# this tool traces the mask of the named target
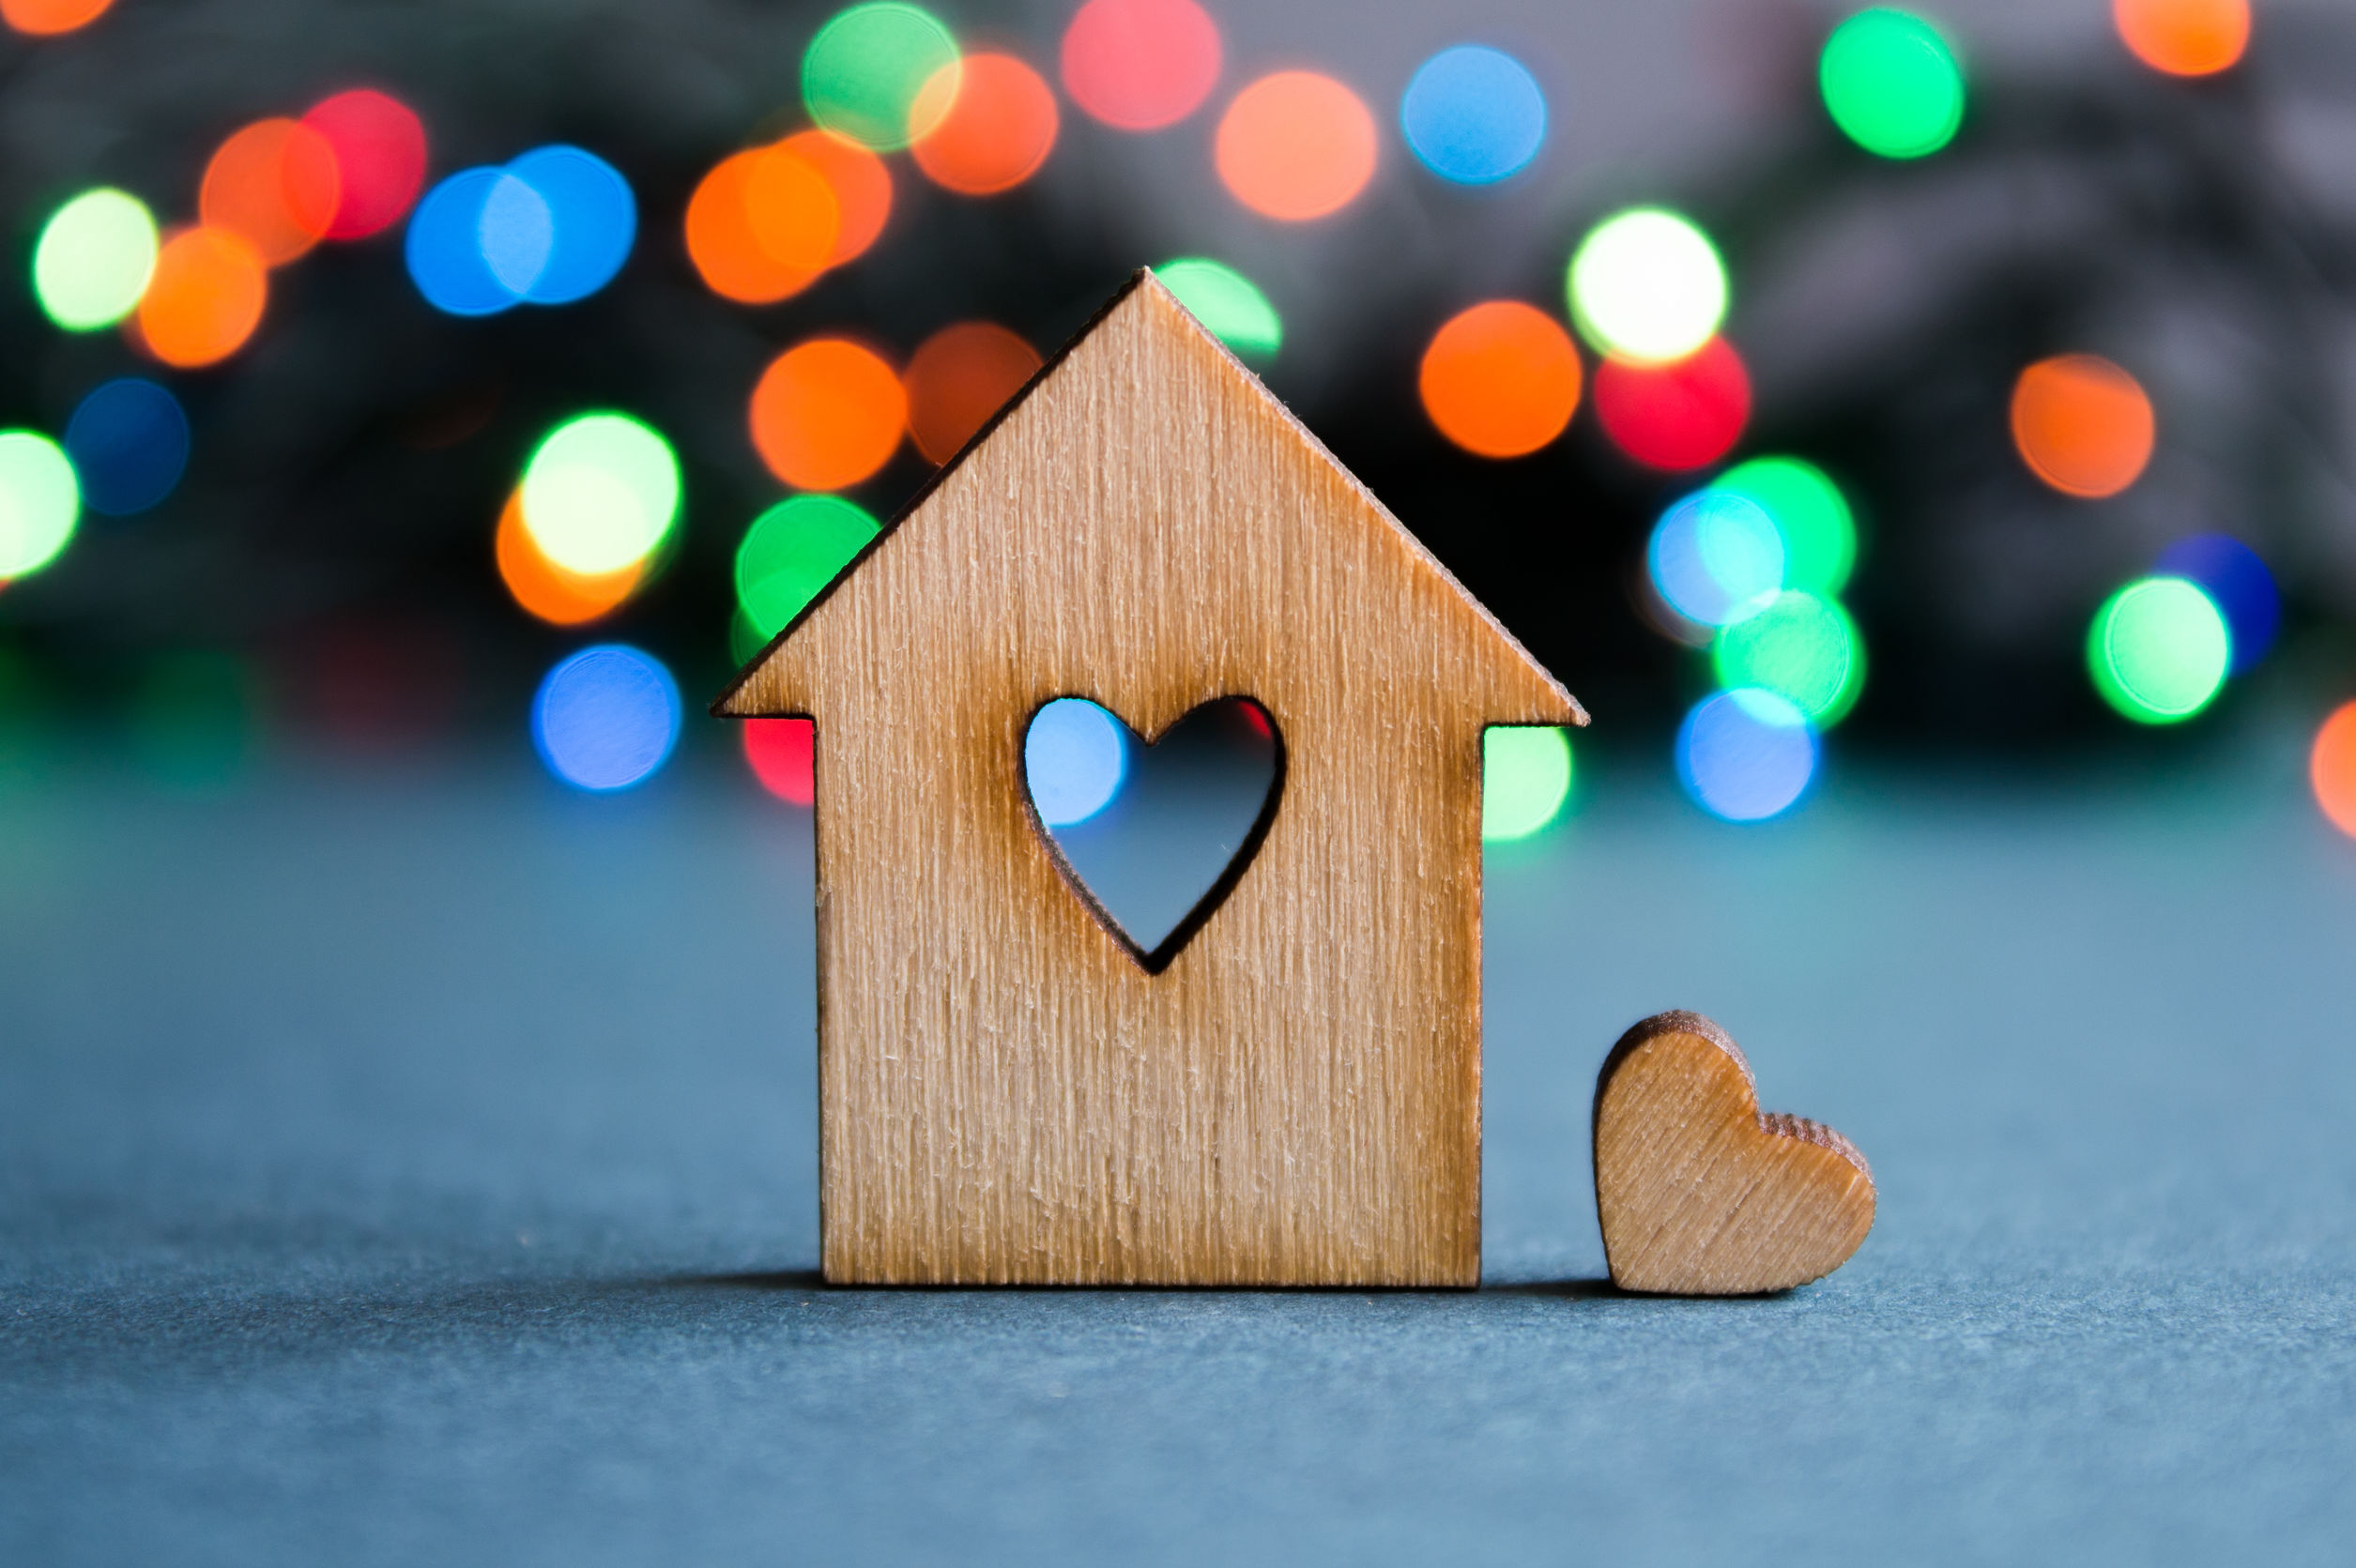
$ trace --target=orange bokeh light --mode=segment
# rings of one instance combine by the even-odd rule
[[[939,69],[919,91],[910,120],[935,127],[910,149],[917,165],[934,183],[965,195],[989,195],[1008,190],[1025,181],[1044,163],[1056,140],[1060,121],[1053,95],[1044,79],[1025,62],[1005,53],[979,53]]]
[[[2155,422],[2151,403],[2140,385],[2119,366],[2093,355],[2071,354],[2038,361],[2021,373],[2011,403],[2011,426],[2016,449],[2030,470],[2055,489],[2081,498],[2104,498],[2124,490],[2142,473],[2154,449]]]
[[[495,539],[495,556],[500,577],[518,604],[529,614],[551,624],[569,626],[591,621],[617,607],[628,598],[645,575],[644,560],[609,573],[587,574],[573,572],[546,559],[523,522],[520,487],[511,495],[499,517]]]
[[[1222,68],[1222,47],[1216,23],[1192,0],[1086,0],[1067,28],[1060,49],[1063,85],[1085,114],[1124,131],[1147,131],[1172,125],[1195,112],[1215,86]]]
[[[2144,64],[2167,74],[2189,77],[2214,74],[2238,63],[2246,49],[2252,22],[2248,0],[2112,0],[2113,21],[2125,46]]]
[[[73,31],[92,22],[109,8],[113,0],[0,0],[0,19],[15,31],[31,36],[52,36]]]
[[[209,160],[200,187],[199,210],[202,223],[244,237],[267,266],[277,266],[299,257],[329,234],[341,200],[341,179],[335,149],[320,132],[291,118],[270,118],[247,126],[227,139]]]
[[[785,483],[803,490],[835,491],[859,482],[878,472],[896,450],[909,418],[908,397],[893,367],[871,350],[841,338],[821,338],[803,343],[777,357],[761,377],[750,403],[749,422],[754,444],[772,472]]]
[[[1378,132],[1371,114],[1353,91],[1331,76],[1292,69],[1261,78],[1241,91],[1223,115],[1216,138],[1216,165],[1221,180],[1240,203],[1263,216],[1293,221],[1314,220],[1339,210],[1359,195],[1375,172]]]
[[[934,333],[914,352],[904,374],[910,434],[921,455],[936,464],[955,455],[1042,366],[1042,358],[1027,341],[1005,327],[979,321],[956,324]]]
[[[2356,701],[2350,701],[2330,715],[2318,731],[2310,758],[2310,776],[2317,800],[2327,817],[2341,830],[2356,838]]]
[[[840,209],[832,186],[821,171],[792,150],[777,145],[756,153],[742,193],[752,239],[768,259],[796,272],[816,275],[829,265],[841,230]]]
[[[866,148],[822,129],[807,129],[788,137],[777,145],[805,160],[826,179],[835,199],[839,225],[835,243],[825,263],[829,267],[843,266],[864,252],[879,237],[891,211],[893,190],[889,170],[883,160]]]
[[[244,345],[260,322],[268,297],[267,273],[260,255],[240,236],[207,225],[178,232],[163,245],[135,318],[134,340],[162,363],[190,369],[218,362]]]
[[[793,266],[772,255],[755,233],[750,191],[753,178],[770,148],[742,151],[722,160],[699,182],[688,204],[684,225],[686,246],[691,260],[707,286],[727,298],[748,304],[762,304],[783,299],[807,287],[819,274],[819,268]]]
[[[1582,391],[1582,368],[1568,333],[1549,315],[1520,300],[1492,300],[1475,305],[1447,321],[1434,336],[1422,359],[1418,389],[1427,414],[1445,436],[1466,450],[1490,458],[1513,458],[1536,451],[1559,436],[1572,417]]]

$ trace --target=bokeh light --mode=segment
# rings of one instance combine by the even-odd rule
[[[1759,612],[1773,601],[1783,585],[1785,561],[1782,538],[1768,513],[1745,496],[1706,488],[1670,506],[1657,523],[1648,540],[1646,562],[1654,587],[1672,609],[1696,624],[1720,628]]]
[[[405,260],[414,283],[430,305],[451,315],[482,316],[506,310],[517,302],[519,294],[495,272],[485,243],[484,221],[491,199],[505,179],[510,188],[498,250],[510,257],[520,237],[512,232],[529,215],[529,190],[497,167],[478,166],[451,175],[428,190],[410,217],[405,238]]]
[[[1711,488],[1743,496],[1760,506],[1775,524],[1784,549],[1783,581],[1787,586],[1827,596],[1837,594],[1845,586],[1856,560],[1857,534],[1853,514],[1839,487],[1818,467],[1801,459],[1781,455],[1754,458],[1730,468],[1713,480]]]
[[[2310,755],[2310,780],[2318,805],[2330,821],[2343,832],[2356,838],[2356,700],[2336,708],[2318,729]]]
[[[1506,842],[1527,838],[1554,822],[1568,796],[1573,777],[1573,758],[1568,736],[1562,728],[1548,726],[1495,726],[1484,731],[1483,753],[1482,841]]]
[[[157,228],[149,209],[135,197],[114,188],[99,188],[81,193],[64,204],[43,226],[35,249],[33,274],[35,293],[46,316],[60,328],[78,331],[108,327],[135,310],[153,274],[160,250]]]
[[[1582,335],[1600,353],[1638,364],[1674,361],[1690,356],[1712,339],[1725,314],[1729,291],[1723,264],[1711,241],[1692,221],[1660,207],[1638,207],[1616,213],[1593,228],[1575,251],[1566,276],[1571,315]]]
[[[576,416],[555,428],[538,446],[527,465],[521,488],[523,522],[543,556],[569,571],[591,577],[617,571],[644,560],[663,541],[677,516],[681,492],[680,466],[668,442],[651,427],[624,413],[600,412]]]
[[[1374,117],[1352,89],[1328,75],[1290,69],[1260,78],[1239,93],[1221,118],[1216,140],[1216,167],[1228,190],[1244,206],[1268,218],[1303,222],[1327,216],[1352,202],[1365,188],[1375,171],[1378,141]]]
[[[1127,774],[1127,738],[1122,724],[1099,705],[1082,698],[1063,697],[1048,702],[1035,713],[1024,738],[1025,778],[1040,822],[1050,828],[1073,826],[1096,815],[1117,797]]]
[[[1889,159],[1912,159],[1934,153],[1951,143],[1963,118],[1966,96],[1964,74],[1947,42],[1928,22],[1904,11],[1877,7],[1858,12],[1837,26],[1828,38],[1819,61],[1819,85],[1828,113],[1842,131],[1865,150]]]
[[[120,377],[99,385],[83,399],[67,426],[63,445],[78,480],[82,499],[93,510],[108,516],[130,516],[152,508],[170,495],[184,472],[191,449],[191,429],[179,403],[167,388],[142,377]]]
[[[1583,388],[1580,361],[1568,332],[1550,316],[1521,300],[1493,300],[1477,304],[1451,318],[1436,332],[1421,361],[1418,387],[1423,406],[1434,425],[1458,447],[1487,458],[1513,458],[1536,451],[1559,436],[1571,419]]]
[[[0,0],[0,20],[21,34],[38,37],[54,36],[74,31],[93,21],[109,9],[113,0]]]
[[[1675,742],[1676,772],[1689,796],[1709,813],[1728,821],[1753,822],[1778,815],[1801,799],[1817,770],[1819,744],[1802,711],[1787,698],[1773,692],[1746,688],[1717,693],[1694,706],[1682,724]]]
[[[578,625],[600,618],[625,601],[645,577],[646,564],[636,561],[609,572],[591,574],[572,571],[547,558],[525,525],[520,485],[504,505],[495,532],[495,560],[502,581],[519,606],[537,618],[554,625]]]
[[[1025,62],[1003,53],[975,53],[941,68],[917,94],[913,120],[932,127],[910,148],[917,166],[937,184],[963,195],[999,194],[1025,181],[1044,164],[1057,139],[1059,116],[1054,98],[1045,80]]]
[[[747,304],[768,304],[792,296],[818,279],[840,232],[840,211],[831,186],[809,161],[779,147],[746,150],[730,156],[707,174],[692,194],[685,216],[685,239],[690,259],[708,287],[725,297]],[[765,193],[757,207],[753,193],[757,175]]]
[[[753,632],[764,643],[788,625],[880,531],[877,520],[863,509],[836,495],[808,495],[789,498],[765,510],[749,527],[735,556],[734,578],[739,606]]]
[[[2223,614],[2198,585],[2180,577],[2146,577],[2126,585],[2104,602],[2089,630],[2086,653],[2096,689],[2117,711],[2141,723],[2165,724],[2190,719],[2209,705],[2225,682],[2231,661],[2230,632]]]
[[[558,145],[533,149],[501,168],[483,166],[462,171],[438,183],[419,205],[408,227],[404,252],[414,282],[428,302],[448,313],[468,316],[489,315],[525,300],[543,305],[566,305],[596,292],[615,276],[635,241],[635,203],[626,180],[604,160],[578,147]]]
[[[1720,629],[1713,643],[1713,665],[1717,680],[1726,688],[1761,688],[1787,697],[1820,730],[1831,727],[1848,713],[1862,688],[1865,665],[1863,644],[1851,618],[1837,602],[1806,591],[1785,590],[1761,609]]]
[[[210,159],[200,184],[199,211],[203,224],[237,235],[250,244],[266,266],[278,266],[301,256],[325,236],[336,214],[340,199],[340,180],[334,149],[323,135],[298,121],[283,117],[266,119],[245,127],[228,138]]]
[[[2164,73],[2187,77],[2210,75],[2229,69],[2242,57],[2250,36],[2252,18],[2248,0],[2112,0],[2112,17],[2122,42],[2139,61]]]
[[[882,160],[858,144],[821,129],[809,129],[792,134],[777,145],[782,150],[803,160],[822,175],[833,194],[838,218],[835,243],[825,260],[826,266],[842,266],[866,251],[879,238],[892,209],[893,189],[890,172]]]
[[[814,801],[814,723],[808,719],[773,718],[743,721],[742,743],[747,761],[758,783],[768,793],[790,804],[807,809]]]
[[[1281,347],[1283,332],[1280,317],[1265,295],[1246,276],[1227,265],[1204,257],[1177,258],[1154,269],[1155,277],[1201,324],[1240,357],[1272,358]]]
[[[1459,184],[1488,184],[1506,178],[1528,165],[1542,145],[1548,124],[1544,97],[1531,72],[1510,54],[1482,45],[1461,45],[1440,51],[1417,69],[1400,100],[1401,129],[1414,155],[1434,175]]]
[[[0,433],[0,581],[18,579],[44,569],[65,547],[74,532],[80,510],[80,495],[75,472],[66,453],[52,440],[35,432],[20,430]]]
[[[521,297],[533,303],[553,306],[574,302],[602,289],[619,271],[635,243],[637,206],[626,179],[605,160],[577,146],[555,145],[530,150],[507,164],[506,173],[536,195],[546,210],[549,235],[539,264],[518,283],[501,274]],[[492,208],[486,204],[486,230]]]
[[[960,55],[949,30],[927,11],[900,0],[879,0],[845,8],[818,31],[803,58],[802,87],[805,105],[817,125],[874,150],[896,150],[932,131],[957,95],[937,93],[919,103],[925,88],[945,68],[955,68]]]
[[[260,324],[268,299],[268,275],[261,257],[242,237],[223,230],[200,225],[173,236],[162,247],[136,315],[138,343],[160,361],[179,368],[195,368],[218,362],[242,348]]]
[[[1002,326],[979,321],[955,324],[933,334],[912,355],[902,377],[907,400],[909,433],[920,453],[929,462],[941,464],[956,454],[1041,368],[1043,358],[1023,338]]]
[[[750,401],[749,420],[754,445],[776,478],[799,489],[832,492],[859,482],[877,473],[896,450],[908,421],[907,395],[894,369],[872,350],[842,338],[817,338],[779,354],[764,373]]]
[[[609,792],[635,786],[660,769],[671,754],[681,730],[681,706],[678,688],[666,667],[651,655],[626,644],[604,644],[586,648],[558,662],[543,680],[531,707],[531,727],[534,743],[548,769],[562,782],[589,792]]]
[[[2032,472],[2055,489],[2080,498],[2100,498],[2118,494],[2134,482],[2149,460],[2155,440],[2155,419],[2150,401],[2132,375],[2108,360],[2088,354],[2068,354],[2035,362],[2020,373],[2011,402],[2010,420],[2016,449]]]
[[[1084,113],[1108,125],[1129,131],[1155,130],[1176,123],[1195,112],[1215,86],[1222,68],[1222,46],[1216,24],[1194,0],[1088,0],[1075,15],[1062,40],[1061,71],[1065,89]]]
[[[327,140],[334,156],[338,178],[338,201],[325,236],[333,240],[350,240],[369,236],[393,225],[408,213],[422,187],[427,165],[427,142],[421,120],[401,101],[375,89],[353,89],[325,99],[303,115],[302,124]]]
[[[1735,446],[1748,422],[1751,404],[1750,378],[1737,354],[1723,338],[1712,338],[1696,353],[1681,360],[1660,364],[1635,364],[1609,358],[1596,371],[1594,396],[1597,418],[1614,445],[1636,463],[1668,472],[1687,471],[1714,464]]]
[[[2272,647],[2279,629],[2282,603],[2272,574],[2260,557],[2241,541],[2222,533],[2193,535],[2167,547],[2154,564],[2154,575],[2183,577],[2202,587],[2226,618],[2231,640],[2231,673],[2239,674],[2257,663]]]
[[[264,720],[261,684],[252,666],[236,653],[222,649],[191,648],[168,652],[154,659],[134,681],[128,705],[129,738],[134,757],[155,781],[176,790],[212,793],[234,787],[247,773],[260,747]]]

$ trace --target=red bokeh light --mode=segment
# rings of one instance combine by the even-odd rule
[[[1060,61],[1064,86],[1083,112],[1109,125],[1130,131],[1156,130],[1184,119],[1201,106],[1217,82],[1222,64],[1221,41],[1216,23],[1194,0],[1088,0],[1075,16],[1063,39]]]
[[[339,200],[325,233],[328,239],[356,239],[377,233],[405,218],[422,188],[427,163],[427,145],[423,124],[411,110],[386,94],[370,89],[358,89],[331,96],[306,113],[301,123],[323,137],[334,152],[340,182]]]
[[[1607,358],[1595,373],[1592,393],[1598,419],[1615,446],[1640,464],[1671,472],[1703,467],[1723,457],[1740,437],[1750,414],[1751,389],[1747,373],[1732,345],[1715,337],[1687,358],[1661,365],[1641,366]]]
[[[747,761],[762,787],[776,798],[797,806],[808,808],[814,801],[814,723],[807,719],[751,719],[742,724],[742,743]]]

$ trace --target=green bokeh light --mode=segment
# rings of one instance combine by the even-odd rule
[[[72,536],[81,510],[77,479],[69,461],[58,444],[37,433],[21,430],[0,433],[0,580],[16,579],[42,570],[61,552]]]
[[[629,415],[606,412],[579,416],[558,426],[544,438],[528,464],[522,486],[523,525],[544,556],[558,567],[591,576],[620,571],[643,560],[662,543],[678,513],[681,491],[680,464],[668,442],[655,430]]]
[[[1764,510],[1774,523],[1784,545],[1784,583],[1789,586],[1826,596],[1838,594],[1849,579],[1858,548],[1854,515],[1838,487],[1816,466],[1796,457],[1771,456],[1750,460],[1721,474],[1709,488],[1745,496]]]
[[[1283,340],[1280,317],[1263,293],[1241,273],[1219,262],[1201,258],[1174,259],[1155,269],[1155,276],[1203,326],[1236,354],[1263,358],[1276,356]]]
[[[1661,363],[1682,358],[1702,347],[1716,333],[1728,307],[1728,285],[1723,262],[1709,237],[1691,220],[1660,207],[1639,207],[1622,211],[1599,223],[1580,243],[1567,270],[1567,295],[1574,323],[1592,348],[1637,363]]]
[[[801,85],[811,118],[823,128],[878,151],[905,147],[930,127],[910,125],[921,88],[939,71],[958,62],[959,51],[948,28],[926,10],[899,0],[880,0],[846,8],[818,30],[803,57]]]
[[[1819,82],[1827,110],[1840,129],[1867,151],[1889,159],[1912,159],[1940,150],[1954,137],[1964,114],[1966,92],[1962,69],[1945,40],[1927,22],[1901,10],[1878,8],[1859,11],[1833,30],[1820,58]]]
[[[1778,693],[1798,707],[1819,729],[1830,727],[1847,714],[1862,688],[1865,669],[1864,647],[1853,621],[1838,603],[1811,592],[1785,590],[1762,611],[1721,630],[1713,643],[1713,665],[1719,684],[1730,689],[1757,688]]]
[[[258,681],[252,668],[235,654],[218,650],[191,650],[163,655],[150,666],[134,689],[130,715],[130,738],[136,758],[157,782],[176,789],[209,793],[232,787],[246,775],[259,748],[263,714]]]
[[[2097,690],[2113,708],[2132,721],[2154,724],[2182,722],[2207,707],[2222,687],[2230,665],[2230,634],[2220,609],[2199,586],[2180,577],[2151,577],[2134,581],[2114,593],[2096,614],[2089,632],[2086,654]]]
[[[773,636],[793,619],[880,530],[877,519],[858,506],[836,495],[810,494],[794,496],[769,509],[751,525],[737,553],[735,581],[741,614],[762,643]]]
[[[1539,726],[1499,726],[1487,729],[1484,739],[1482,839],[1486,842],[1504,842],[1530,837],[1555,820],[1568,798],[1574,769],[1568,738],[1561,728]]]
[[[114,188],[99,188],[80,194],[64,205],[44,225],[35,249],[33,270],[34,290],[43,311],[57,327],[77,331],[94,330],[118,321],[137,307],[155,268],[159,251],[158,228],[147,207],[136,198]]]

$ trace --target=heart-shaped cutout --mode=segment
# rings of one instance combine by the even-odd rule
[[[1640,1022],[1614,1045],[1599,1074],[1594,1111],[1594,1154],[1599,1212],[1612,1278],[1624,1289],[1660,1294],[1735,1295],[1783,1290],[1823,1277],[1848,1260],[1872,1227],[1876,1192],[1864,1156],[1838,1132],[1795,1117],[1759,1113],[1754,1079],[1743,1054],[1719,1026],[1696,1013],[1672,1011]]]
[[[1247,697],[1226,697],[1200,705],[1148,742],[1109,710],[1082,697],[1048,701],[1033,717],[1024,738],[1024,776],[1034,818],[1077,894],[1149,974],[1162,971],[1239,880],[1274,818],[1285,769],[1281,738],[1267,710]]]

